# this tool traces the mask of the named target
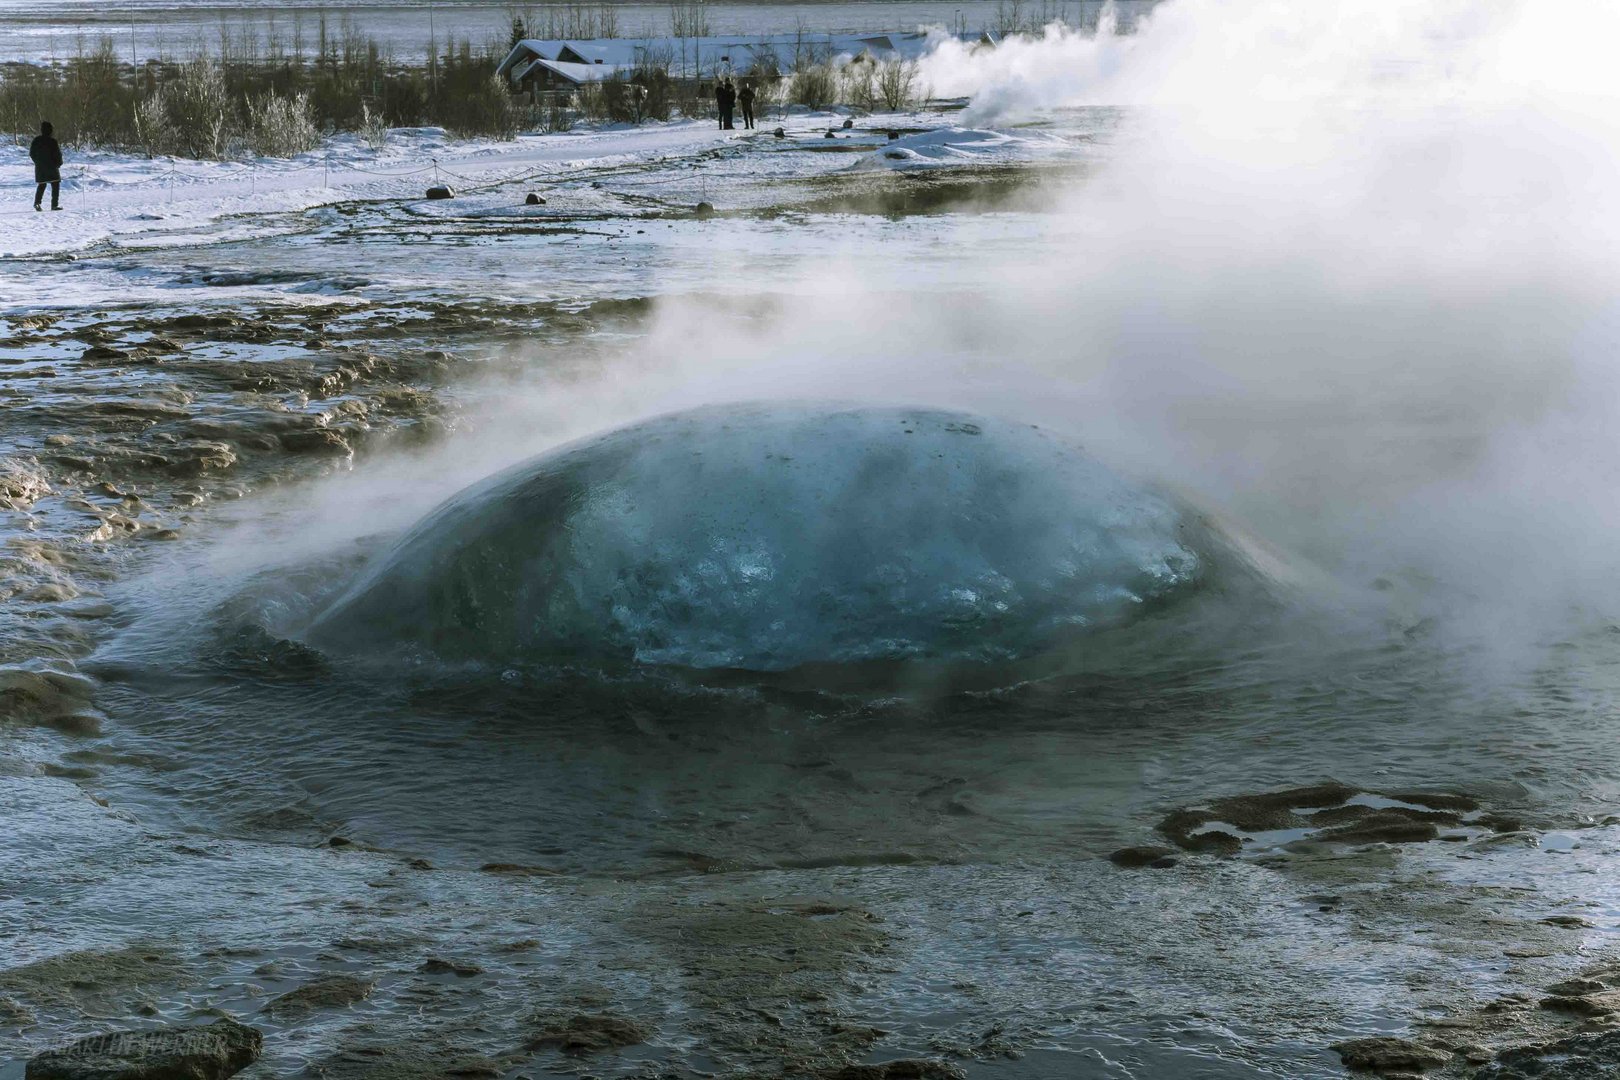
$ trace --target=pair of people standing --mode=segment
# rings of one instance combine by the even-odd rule
[[[30,146],[30,157],[34,164],[36,187],[34,206],[35,211],[42,211],[42,201],[47,185],[51,188],[51,210],[60,210],[60,169],[63,161],[59,143],[53,136],[53,126],[49,121],[41,123],[41,134],[35,137]]]
[[[754,114],[755,90],[751,80],[745,80],[739,90],[728,76],[718,83],[715,90],[719,118],[720,130],[734,130],[734,109],[740,104],[745,128],[752,129],[755,125]]]

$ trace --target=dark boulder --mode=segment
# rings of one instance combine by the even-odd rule
[[[426,194],[426,198],[430,200],[437,200],[450,199],[454,197],[452,189],[445,185],[437,185],[427,189]]]

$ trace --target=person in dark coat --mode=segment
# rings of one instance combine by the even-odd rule
[[[733,113],[737,97],[736,91],[729,77],[718,82],[716,89],[716,97],[721,130],[734,130]]]
[[[745,79],[738,93],[738,101],[740,105],[745,129],[751,129],[755,128],[754,111],[754,104],[756,94],[752,79]]]
[[[35,169],[36,192],[33,209],[40,212],[47,183],[50,187],[52,197],[51,210],[60,210],[60,170],[63,160],[59,144],[53,136],[53,126],[49,121],[41,123],[41,133],[32,140],[29,153]]]

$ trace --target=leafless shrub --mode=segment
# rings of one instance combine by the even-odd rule
[[[380,151],[386,147],[389,129],[386,117],[380,112],[374,112],[369,103],[362,103],[362,112],[358,131],[363,141],[374,151]]]
[[[628,78],[633,87],[634,119],[638,122],[668,120],[673,110],[677,108],[680,88],[672,76],[673,52],[667,45],[638,49],[633,67]]]
[[[787,98],[790,103],[812,107],[821,107],[835,103],[838,95],[838,79],[833,69],[827,65],[813,65],[794,72],[788,86]]]
[[[257,155],[275,157],[289,157],[315,148],[320,142],[320,134],[315,124],[307,94],[302,93],[288,97],[271,91],[248,103],[249,121],[246,136],[247,146]]]
[[[137,101],[133,108],[133,124],[136,143],[149,158],[163,153],[170,140],[168,116],[161,95],[155,94]]]
[[[234,113],[221,66],[205,57],[198,57],[182,67],[177,78],[162,85],[158,91],[166,121],[167,145],[164,152],[199,159],[221,159],[226,156],[231,133],[229,120]]]
[[[485,136],[507,139],[515,137],[519,126],[518,106],[502,80],[492,74],[475,81],[457,94],[453,102],[446,102],[440,107],[443,124],[447,131],[458,137]]]
[[[613,77],[581,86],[576,94],[576,100],[581,113],[589,119],[617,123],[633,121],[639,118],[642,90],[640,86],[629,81],[628,77],[617,74]]]
[[[527,119],[527,129],[545,132],[563,132],[571,129],[575,118],[574,110],[570,106],[570,95],[564,92],[546,92],[538,102],[529,109]]]

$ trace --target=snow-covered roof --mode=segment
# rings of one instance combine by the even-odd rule
[[[512,69],[512,80],[520,80],[538,68],[549,70],[560,78],[576,85],[608,79],[624,70],[621,65],[556,61],[537,57],[530,62],[520,64]]]

